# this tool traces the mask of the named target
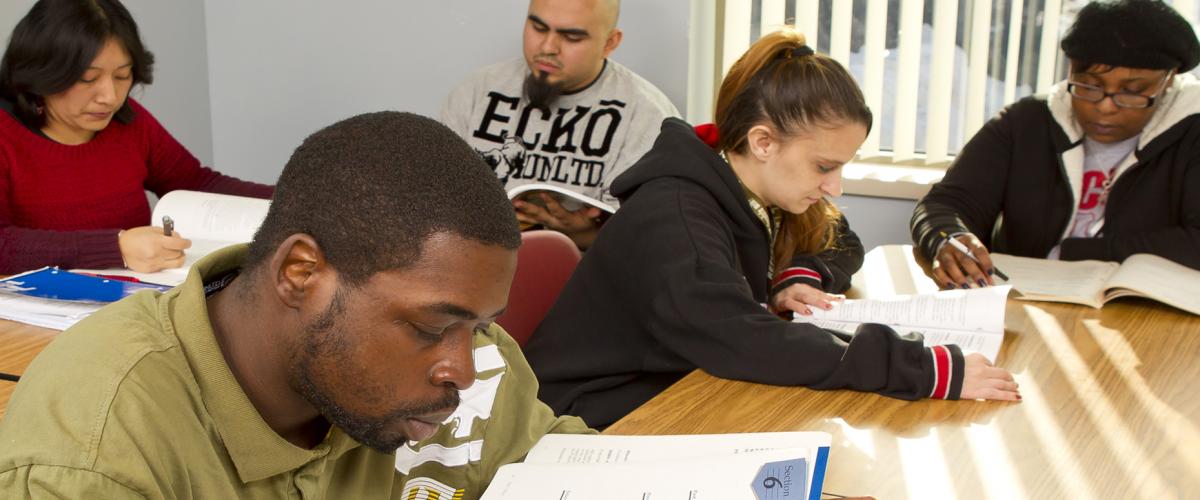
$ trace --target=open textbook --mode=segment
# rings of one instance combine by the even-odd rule
[[[1134,254],[1121,263],[1090,260],[1080,261],[1065,261],[1029,258],[1000,254],[991,254],[992,262],[1008,274],[1009,282],[1020,295],[1015,298],[1026,300],[1075,303],[1100,308],[1105,303],[1116,298],[1132,296],[1152,299],[1200,316],[1200,272],[1156,255]]]
[[[183,282],[190,268],[197,260],[218,249],[238,243],[249,242],[266,216],[270,200],[182,190],[176,190],[169,193],[159,200],[153,211],[152,221],[158,225],[165,215],[171,217],[174,222],[174,229],[193,243],[185,253],[185,262],[182,267],[151,273],[140,273],[125,269],[85,270],[80,271],[105,275],[134,277],[144,282],[174,286]]]
[[[847,300],[834,303],[830,312],[813,308],[813,316],[796,316],[794,321],[812,323],[823,328],[853,333],[861,323],[880,323],[890,326],[902,335],[914,332],[921,333],[927,346],[950,344],[957,344],[965,353],[978,352],[995,362],[1003,341],[1006,299],[1011,287],[1004,285],[984,288],[948,290],[916,295],[901,295],[884,299]]]
[[[565,209],[573,212],[589,206],[594,206],[609,214],[616,213],[616,207],[604,202],[560,186],[543,183],[531,183],[514,187],[508,190],[508,197],[512,200],[518,200],[523,201],[544,207],[544,202],[539,195],[543,193],[549,194],[553,198]]]
[[[766,433],[661,436],[545,435],[522,462],[501,467],[481,500],[592,500],[624,499],[685,500],[710,499],[735,500],[798,499],[819,500],[832,436],[822,432],[778,432]]]

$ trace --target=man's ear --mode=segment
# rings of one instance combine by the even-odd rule
[[[271,260],[269,269],[272,280],[271,284],[278,298],[285,306],[295,309],[301,309],[305,301],[311,299],[325,281],[338,279],[332,269],[328,265],[323,252],[312,236],[302,233],[289,236],[276,250]]]
[[[777,139],[773,131],[768,127],[764,125],[756,125],[747,132],[747,141],[748,153],[759,161],[766,161],[769,156],[774,152],[773,148],[777,146]]]
[[[604,57],[609,57],[613,51],[617,49],[623,39],[623,32],[618,28],[614,27],[605,42],[604,51]]]

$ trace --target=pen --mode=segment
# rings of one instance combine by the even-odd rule
[[[941,232],[941,235],[946,239],[949,244],[962,253],[977,264],[981,264],[979,260],[975,257],[969,248],[968,248],[961,242],[955,238],[948,237],[945,232]],[[1010,278],[993,265],[992,270],[996,276],[1006,281]]]
[[[162,218],[163,227],[164,235],[168,237],[172,235],[174,226],[173,220],[170,216],[164,215]]]
[[[76,271],[71,271],[77,274],[99,278],[105,279],[135,283],[143,283],[140,279],[131,276],[109,275],[96,273],[92,273]]]

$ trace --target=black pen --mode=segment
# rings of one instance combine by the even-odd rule
[[[948,237],[945,232],[941,232],[941,235],[946,238],[948,243],[976,263],[982,265],[981,263],[966,246],[955,238]],[[1006,281],[1009,281],[1009,277],[1004,274],[998,268],[993,265],[992,270],[996,276]]]
[[[164,235],[169,237],[173,234],[174,223],[172,218],[168,216],[164,215],[162,218],[163,227]]]

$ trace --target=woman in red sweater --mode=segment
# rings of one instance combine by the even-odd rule
[[[136,271],[150,272],[182,265],[189,242],[176,233],[165,237],[162,229],[149,226],[151,212],[144,190],[161,196],[173,190],[182,189],[267,198],[274,192],[271,186],[242,181],[206,168],[167,132],[147,110],[128,96],[132,86],[151,83],[153,56],[143,46],[131,14],[116,0],[39,0],[15,27],[0,65],[0,273],[9,274],[48,265],[91,268],[127,267]]]

